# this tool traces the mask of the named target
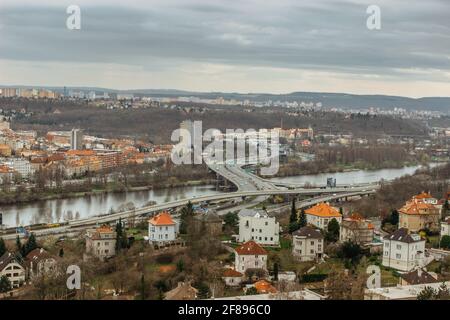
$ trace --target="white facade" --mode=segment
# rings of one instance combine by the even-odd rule
[[[171,217],[167,212],[163,212],[150,219],[148,229],[149,242],[152,243],[164,244],[164,243],[176,240],[178,232],[178,225]]]
[[[328,223],[333,219],[336,219],[340,225],[342,221],[342,217],[324,217],[310,214],[306,213],[306,216],[307,224],[309,224],[321,229],[325,229],[328,227]]]
[[[173,225],[167,225],[161,226],[157,225],[149,224],[149,238],[150,242],[163,242],[172,241],[176,239],[176,229],[175,224]]]
[[[267,270],[267,255],[243,255],[235,254],[235,266],[236,270],[244,274],[247,269],[262,269]]]
[[[408,234],[407,229],[403,228],[398,230],[391,235],[385,237],[383,243],[383,257],[382,262],[383,266],[392,268],[403,271],[410,271],[417,267],[422,267],[425,260],[424,258],[425,248],[425,241],[418,234]]]
[[[0,264],[0,277],[6,276],[10,282],[13,288],[17,288],[25,282],[25,268],[14,258],[14,254],[8,252],[3,255],[0,259],[1,264],[5,264],[4,266]]]
[[[293,244],[292,253],[294,257],[300,261],[312,261],[317,260],[322,258],[324,250],[324,242],[322,234],[318,231],[310,227],[304,227],[299,230],[293,233]]]
[[[20,174],[22,178],[26,178],[30,177],[33,173],[34,171],[32,168],[31,163],[27,159],[19,158],[11,158],[3,162],[6,165],[14,170]]]
[[[446,235],[449,236],[450,236],[450,220],[448,219],[442,222],[441,223],[441,229],[440,236],[441,238]]]
[[[243,243],[252,240],[260,244],[267,245],[279,245],[279,231],[280,229],[279,224],[274,217],[269,217],[265,211],[259,210],[244,209],[239,212],[239,242]]]

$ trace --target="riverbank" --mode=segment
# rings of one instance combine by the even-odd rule
[[[194,180],[182,182],[160,183],[156,185],[136,186],[118,186],[111,184],[104,188],[93,188],[89,191],[65,192],[55,188],[46,190],[46,191],[40,193],[36,193],[31,190],[8,192],[0,192],[0,205],[15,205],[33,203],[42,201],[71,199],[102,194],[108,194],[143,191],[154,190],[159,190],[175,188],[210,185],[216,182],[214,179],[203,179],[199,180]]]
[[[320,161],[305,162],[295,161],[291,161],[280,165],[280,167],[277,173],[273,178],[281,178],[305,175],[341,173],[360,171],[374,171],[388,169],[400,169],[406,167],[421,166],[419,165],[425,166],[431,163],[430,161],[410,161],[399,163],[391,162],[387,162],[382,165],[375,166],[362,162],[357,162],[351,165],[337,164],[330,165]]]

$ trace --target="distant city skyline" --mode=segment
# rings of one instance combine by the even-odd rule
[[[125,4],[116,0],[76,1],[81,9],[81,30],[67,30],[66,25],[66,8],[74,3],[64,0],[60,1],[2,0],[0,7],[0,85],[19,86],[97,87],[122,90],[157,89],[169,89],[202,92],[268,93],[317,92],[363,94],[380,94],[411,97],[450,96],[450,3],[444,0],[406,1],[327,0],[312,2],[288,0],[273,1],[244,0],[240,1],[172,0],[139,1],[131,0]],[[367,7],[374,3],[381,8],[382,30],[370,30],[366,28]]]

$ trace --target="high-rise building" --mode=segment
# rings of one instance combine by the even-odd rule
[[[72,129],[71,134],[71,140],[70,138],[71,148],[73,150],[81,150],[82,148],[83,133],[82,130],[78,129]]]

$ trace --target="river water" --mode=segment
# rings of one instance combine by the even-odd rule
[[[126,204],[132,203],[137,208],[146,205],[150,201],[154,201],[157,203],[162,203],[194,196],[219,194],[221,191],[216,191],[214,185],[208,185],[204,186],[194,186],[155,190],[100,194],[68,199],[48,200],[25,204],[1,206],[0,210],[3,214],[3,222],[7,227],[11,227],[41,223],[54,223],[96,215],[109,213],[111,209],[117,211]],[[326,177],[335,177],[337,184],[367,183],[374,182],[384,179],[389,180],[408,174],[414,173],[420,166],[414,166],[397,169],[386,169],[370,171],[363,170],[337,173],[327,173],[312,175],[297,176],[272,179],[278,181],[302,184],[308,182],[312,184],[322,185],[326,184]]]

